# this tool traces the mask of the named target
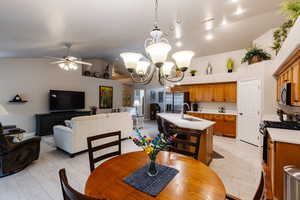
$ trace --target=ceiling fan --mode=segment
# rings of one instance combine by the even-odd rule
[[[70,55],[70,50],[72,46],[72,44],[69,43],[65,44],[65,46],[67,49],[67,56],[66,56],[62,58],[55,57],[51,57],[47,56],[47,58],[49,58],[57,61],[53,61],[49,64],[55,64],[59,65],[60,68],[63,69],[67,71],[72,70],[77,70],[78,68],[78,64],[83,65],[92,66],[92,64],[90,63],[79,60],[79,58],[75,57]]]

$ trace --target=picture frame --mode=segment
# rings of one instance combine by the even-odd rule
[[[112,109],[113,107],[113,87],[105,86],[99,86],[99,108],[102,109]]]

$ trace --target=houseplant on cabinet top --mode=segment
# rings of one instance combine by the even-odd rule
[[[190,71],[191,76],[195,76],[197,72],[198,71],[193,69],[191,70]]]
[[[241,63],[244,64],[242,63],[248,62],[249,65],[259,62],[263,61],[264,60],[269,60],[271,59],[271,55],[263,50],[264,49],[259,49],[258,47],[254,46],[254,47],[247,49],[247,52],[244,58],[243,58]]]

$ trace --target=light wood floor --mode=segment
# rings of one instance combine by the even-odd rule
[[[46,137],[42,139],[40,159],[22,171],[17,174],[0,179],[0,200],[62,200],[61,191],[58,176],[58,170],[65,167],[66,169],[70,184],[81,193],[84,189],[85,182],[89,174],[89,165],[87,152],[74,158],[70,158],[65,154],[57,150],[54,146],[52,137]],[[259,149],[253,146],[229,138],[219,137],[214,137],[214,150],[225,157],[224,159],[214,159],[210,166],[222,179],[226,188],[227,192],[238,196],[244,200],[252,200],[255,191],[259,180],[261,154]],[[122,144],[122,153],[140,150],[130,141],[124,141]],[[146,123],[144,132],[150,135],[157,132],[155,123]]]

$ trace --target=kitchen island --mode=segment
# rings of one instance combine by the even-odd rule
[[[200,145],[199,151],[198,154],[198,159],[202,162],[207,165],[212,161],[213,147],[213,127],[215,123],[215,122],[195,117],[188,115],[184,115],[184,119],[182,119],[180,114],[170,113],[159,113],[158,116],[167,121],[173,124],[175,127],[184,131],[195,132],[193,133],[201,134]]]

